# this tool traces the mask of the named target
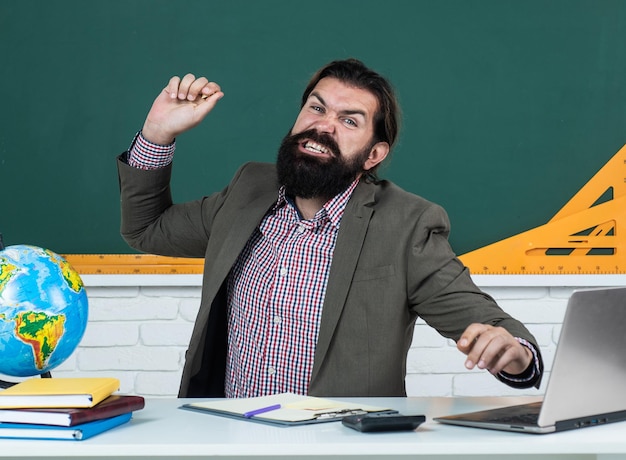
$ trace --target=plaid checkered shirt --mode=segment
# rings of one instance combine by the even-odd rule
[[[355,180],[344,192],[328,201],[311,220],[303,220],[294,204],[281,189],[276,203],[268,212],[249,240],[231,270],[228,282],[228,349],[225,382],[225,396],[230,397],[251,397],[286,392],[306,394],[312,369],[326,287],[339,226],[346,205],[359,180]],[[167,166],[173,159],[175,143],[164,146],[150,143],[138,132],[129,148],[128,165],[142,169],[152,169]],[[538,368],[538,356],[533,346],[521,338],[516,339],[530,349],[535,357],[531,372],[518,377],[502,373],[497,377],[504,381],[523,382],[534,378]]]

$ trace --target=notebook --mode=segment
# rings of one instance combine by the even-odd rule
[[[290,393],[282,393],[272,395],[247,398],[237,398],[203,401],[185,404],[180,408],[217,415],[280,426],[292,426],[306,424],[340,421],[345,417],[351,415],[370,413],[396,413],[398,412],[387,408],[361,404],[354,402],[345,402],[329,399]]]
[[[0,408],[66,408],[93,407],[119,389],[120,382],[117,378],[109,377],[75,378],[62,378],[57,377],[45,378],[33,377],[0,391]]]
[[[569,299],[546,390],[541,402],[462,414],[437,417],[433,419],[441,423],[473,427],[542,434],[626,420],[626,392],[623,385],[626,380],[626,336],[623,329],[626,324],[626,287],[576,290]]]

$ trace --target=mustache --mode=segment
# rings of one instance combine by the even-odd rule
[[[325,133],[321,133],[314,129],[310,129],[290,136],[290,141],[294,144],[300,144],[303,140],[308,139],[312,140],[312,141],[325,147],[331,151],[332,155],[336,157],[340,157],[341,153],[339,147],[337,143],[329,134]]]

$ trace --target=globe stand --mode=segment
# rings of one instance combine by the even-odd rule
[[[18,383],[19,382],[10,382],[2,380],[0,380],[0,389],[5,389],[10,387]],[[40,375],[42,379],[43,378],[50,378],[52,377],[50,372],[49,371]]]

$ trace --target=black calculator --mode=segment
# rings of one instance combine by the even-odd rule
[[[415,429],[420,425],[425,422],[426,418],[424,415],[404,415],[397,413],[381,412],[383,413],[370,413],[346,416],[342,420],[343,425],[361,432],[374,432],[397,431],[410,431]]]

